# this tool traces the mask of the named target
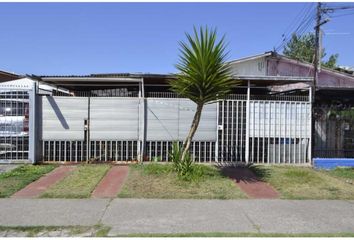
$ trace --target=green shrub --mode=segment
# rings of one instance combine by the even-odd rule
[[[172,146],[172,151],[170,155],[170,159],[172,160],[173,164],[173,169],[177,174],[180,179],[188,181],[196,181],[200,179],[203,175],[203,168],[202,168],[194,163],[188,151],[184,159],[182,159],[182,150],[180,146],[177,142],[174,142]]]

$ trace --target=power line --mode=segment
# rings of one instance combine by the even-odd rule
[[[302,13],[304,13],[300,23],[298,24],[295,30],[287,32],[289,33],[285,35],[285,32],[282,36],[283,38],[281,42],[275,49],[275,51],[277,51],[283,47],[287,42],[293,34],[301,35],[308,30],[308,28],[312,23],[314,20],[314,5],[313,3],[307,8],[308,9],[304,11],[305,7],[301,10],[298,16],[302,15]],[[289,26],[287,29],[291,29]],[[297,19],[298,19],[298,17],[294,18]],[[295,22],[297,21],[292,21]],[[295,24],[290,24],[293,25]]]
[[[335,18],[345,16],[354,15],[354,12],[350,13],[346,13],[346,14],[335,15],[331,16],[331,18]]]
[[[284,39],[286,35],[287,36],[290,32],[291,34],[291,29],[296,26],[295,23],[301,19],[301,17],[305,11],[305,10],[307,6],[305,3],[303,7],[301,10],[296,16],[291,23],[292,24],[289,24],[285,31],[284,31],[282,35],[282,39],[280,39],[280,41],[275,45],[278,46],[283,42],[283,37]]]

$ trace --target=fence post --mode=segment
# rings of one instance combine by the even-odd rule
[[[218,162],[219,157],[218,157],[219,137],[219,121],[220,105],[220,101],[217,101],[216,118],[216,134],[215,151],[215,162]]]
[[[313,116],[314,118],[313,113],[314,103],[312,97],[312,90],[313,89],[309,88],[309,93],[310,113],[309,122],[310,126],[309,141],[309,150],[308,152],[309,164],[312,165],[312,161],[313,147],[314,146],[313,143],[314,140],[313,137],[315,129],[314,126],[316,124],[312,124],[314,123]]]
[[[249,140],[250,132],[249,128],[250,120],[250,80],[248,80],[247,85],[247,94],[246,111],[246,130],[245,153],[245,159],[247,165],[249,162]]]
[[[29,96],[29,138],[28,155],[28,159],[33,165],[36,161],[36,146],[37,142],[36,121],[36,107],[37,103],[36,98],[36,89],[37,85],[35,81],[33,81],[32,86],[30,90],[28,90]]]

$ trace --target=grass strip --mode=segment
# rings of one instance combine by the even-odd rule
[[[283,199],[335,199],[342,200],[354,199],[354,185],[349,184],[342,180],[332,176],[324,172],[308,167],[284,166],[267,166],[255,165],[250,168],[255,172],[258,177],[267,182],[277,189]]]
[[[92,192],[96,186],[104,176],[107,172],[110,167],[110,165],[99,164],[101,165],[80,165],[66,177],[62,180],[52,186],[43,193],[40,197],[43,198],[89,198]]]
[[[31,183],[35,181],[45,174],[53,170],[56,167],[52,165],[22,165],[8,172],[0,174],[0,197],[3,198],[8,197],[26,186]]]
[[[177,175],[174,173],[172,164],[152,164],[138,165],[134,165],[130,166],[128,178],[125,183],[122,190],[118,195],[120,198],[149,198],[172,199],[242,199],[247,197],[236,185],[234,182],[227,177],[223,176],[217,168],[213,166],[209,166],[201,165],[203,176],[194,181],[186,181],[178,179]]]

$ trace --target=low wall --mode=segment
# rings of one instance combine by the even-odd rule
[[[315,158],[313,161],[314,167],[318,169],[322,168],[323,169],[332,169],[338,167],[354,167],[354,158]]]

